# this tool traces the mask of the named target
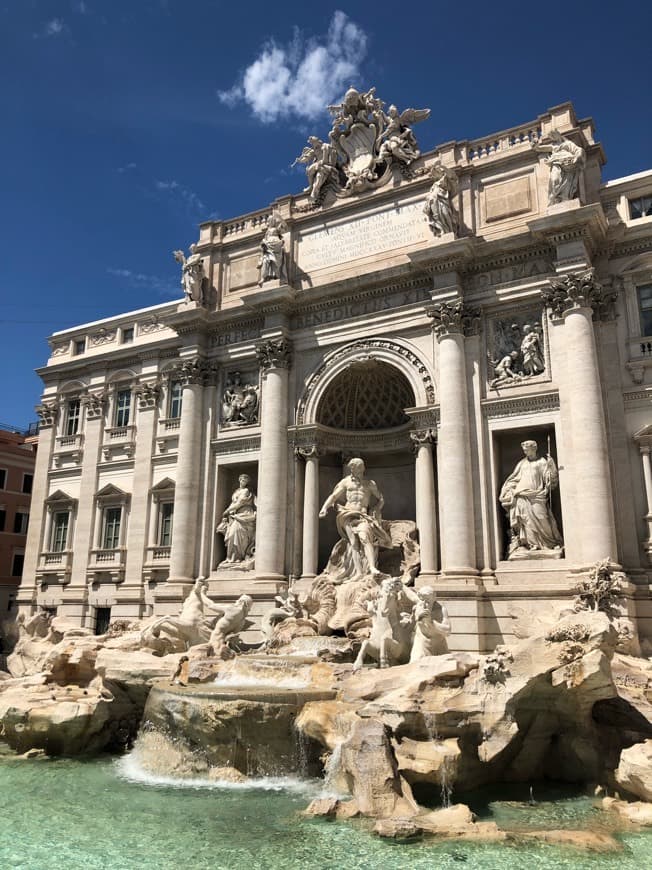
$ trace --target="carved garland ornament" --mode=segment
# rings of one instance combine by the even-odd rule
[[[59,406],[57,402],[44,402],[36,407],[35,410],[39,418],[39,425],[41,429],[55,425],[57,421],[59,413]]]
[[[317,369],[309,379],[303,395],[299,401],[297,408],[297,426],[305,423],[305,411],[315,391],[318,387],[326,371],[331,369],[336,362],[343,357],[349,355],[354,351],[368,352],[373,349],[386,350],[407,360],[417,371],[424,387],[428,403],[432,404],[435,400],[435,391],[432,379],[426,367],[417,355],[407,348],[390,340],[380,339],[365,339],[345,346],[328,357]]]
[[[98,393],[88,393],[81,397],[81,403],[85,406],[87,419],[96,419],[103,416],[107,401],[107,396],[105,392],[100,392]]]

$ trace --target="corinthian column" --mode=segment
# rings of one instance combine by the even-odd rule
[[[211,373],[211,367],[205,360],[196,358],[182,362],[174,374],[174,379],[180,382],[183,390],[176,476],[173,525],[168,583],[187,584],[194,581],[196,570],[197,537],[199,525],[199,496],[204,388]]]
[[[258,482],[256,546],[255,568],[258,575],[263,577],[278,578],[285,575],[285,544],[287,501],[287,458],[288,372],[291,362],[291,345],[284,337],[261,341],[257,346],[256,351],[261,370],[263,382],[261,400],[261,441]]]
[[[315,446],[299,448],[299,453],[305,458],[305,475],[303,517],[303,545],[302,568],[302,579],[311,579],[316,576],[318,565],[319,531],[319,449]]]
[[[415,484],[416,522],[419,535],[421,569],[420,578],[426,575],[434,575],[437,569],[437,527],[434,482],[434,470],[432,450],[436,440],[436,435],[432,429],[416,430],[410,433],[416,455],[415,460]]]
[[[433,326],[439,345],[439,381],[440,415],[438,476],[442,555],[442,573],[447,576],[467,576],[477,574],[472,479],[472,467],[465,354],[465,336],[475,333],[479,326],[479,309],[468,308],[461,300],[439,303],[428,308],[426,313],[433,319]]]
[[[613,313],[613,294],[607,294],[594,278],[593,269],[579,273],[569,274],[560,279],[551,279],[550,286],[541,292],[552,316],[563,320],[564,341],[569,369],[560,391],[567,394],[559,399],[566,401],[571,422],[573,453],[573,471],[576,482],[576,514],[581,517],[580,554],[581,567],[585,567],[605,558],[618,558],[607,438],[593,320],[594,316],[607,317]]]

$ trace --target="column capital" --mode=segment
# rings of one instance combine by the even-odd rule
[[[292,343],[284,337],[267,339],[257,342],[255,349],[257,359],[261,368],[263,377],[271,370],[281,368],[289,369],[292,363]]]
[[[301,457],[305,460],[312,459],[318,459],[324,455],[324,451],[316,445],[305,445],[295,447],[295,455]]]
[[[562,318],[569,311],[584,308],[590,308],[593,312],[594,319],[606,321],[616,317],[615,302],[618,296],[617,291],[607,290],[595,279],[594,268],[579,272],[571,273],[550,280],[549,285],[541,290],[542,301],[549,309],[551,318]]]
[[[43,403],[36,406],[35,410],[39,418],[39,429],[55,426],[57,422],[60,410],[58,401],[44,401]]]
[[[86,416],[88,420],[102,418],[108,401],[108,395],[106,391],[102,390],[97,392],[88,392],[81,397],[81,401],[86,409]]]
[[[422,445],[430,447],[437,443],[437,434],[435,429],[429,428],[410,431],[410,437],[413,449],[416,453]]]
[[[451,334],[460,334],[465,336],[478,335],[480,327],[481,308],[470,306],[459,299],[449,301],[441,302],[426,306],[425,311],[428,317],[432,319],[432,327],[438,339]]]
[[[159,379],[140,383],[136,386],[134,391],[138,400],[138,406],[141,411],[155,408],[161,393],[161,385]]]
[[[197,357],[182,360],[176,365],[173,371],[173,378],[181,383],[182,387],[197,384],[205,386],[216,371],[216,366],[205,359]]]

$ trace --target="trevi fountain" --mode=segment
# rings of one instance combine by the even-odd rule
[[[652,648],[638,610],[649,569],[633,566],[612,508],[604,427],[594,422],[602,412],[591,318],[612,308],[615,299],[578,252],[592,234],[607,231],[600,204],[587,204],[596,145],[566,105],[562,134],[547,114],[541,124],[468,149],[468,160],[508,158],[535,168],[544,217],[538,219],[535,238],[564,246],[568,270],[538,279],[539,310],[525,297],[490,321],[490,344],[478,365],[480,310],[459,297],[476,272],[455,278],[472,232],[460,213],[467,176],[455,149],[421,155],[412,129],[429,111],[388,109],[375,93],[351,90],[335,108],[327,142],[312,136],[297,161],[306,168],[307,187],[296,203],[296,221],[313,220],[329,208],[358,207],[390,187],[418,192],[416,265],[434,248],[451,250],[447,266],[432,268],[431,307],[404,291],[408,314],[438,350],[436,377],[406,344],[356,338],[339,361],[338,351],[316,370],[353,371],[362,386],[372,376],[397,392],[401,412],[392,432],[383,426],[387,409],[367,400],[367,428],[347,431],[344,392],[331,395],[331,423],[312,417],[314,380],[307,379],[291,433],[283,429],[292,351],[287,333],[269,334],[257,352],[263,377],[234,359],[220,387],[215,455],[232,457],[215,474],[220,492],[204,510],[209,475],[199,476],[200,453],[190,434],[205,365],[186,358],[180,441],[175,442],[174,389],[158,440],[159,483],[137,484],[151,459],[136,441],[133,492],[126,477],[134,452],[121,453],[128,414],[96,446],[102,464],[92,508],[114,522],[115,542],[109,545],[105,523],[94,546],[75,481],[110,397],[84,387],[87,428],[83,459],[76,431],[55,437],[58,409],[74,399],[44,400],[35,493],[43,495],[43,519],[29,524],[35,555],[26,565],[17,621],[6,628],[12,647],[0,676],[1,866],[33,868],[456,868],[640,868],[652,865]],[[251,306],[270,298],[267,325],[285,317],[297,276],[285,202],[249,227],[256,244]],[[175,253],[185,299],[143,336],[175,327],[181,336],[213,317],[202,244]],[[486,398],[477,419],[492,421],[493,466],[469,419],[466,390],[478,390],[481,370]],[[86,533],[89,555],[79,560],[53,544],[67,509],[76,516],[75,549]],[[139,439],[166,386],[155,380],[137,385]],[[158,510],[172,491],[175,515],[169,543],[165,522],[144,521],[149,485]],[[573,345],[572,372],[563,380],[556,358],[562,340]],[[509,181],[516,213],[535,189]],[[650,424],[636,435],[649,470]],[[88,622],[93,609],[112,607],[107,625]],[[118,546],[121,511],[129,508],[131,528]],[[66,365],[67,344],[54,342],[55,365]],[[293,450],[302,479],[288,472],[287,449]],[[588,222],[577,235],[564,228],[579,215]],[[465,375],[465,353],[476,354],[475,375]],[[393,353],[414,380],[395,374]],[[293,314],[296,331],[314,315]],[[551,365],[561,399],[551,394]],[[484,615],[495,604],[494,629]],[[148,545],[146,528],[162,539]]]

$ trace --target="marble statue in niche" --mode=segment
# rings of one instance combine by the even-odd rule
[[[324,503],[319,513],[320,518],[324,518],[331,507],[336,507],[337,512],[336,523],[341,539],[338,554],[333,553],[329,564],[335,569],[334,560],[337,564],[335,582],[341,582],[381,574],[377,567],[378,547],[392,547],[391,538],[381,523],[382,510],[384,499],[375,482],[366,478],[364,460],[354,457],[348,464],[349,474],[339,482]]]
[[[218,568],[235,568],[246,570],[253,568],[254,562],[256,523],[256,499],[251,487],[251,478],[246,474],[240,474],[238,488],[233,492],[231,502],[223,513],[221,521],[216,528],[216,532],[224,537],[226,552],[226,559],[219,564]]]
[[[203,273],[201,257],[196,251],[196,245],[191,244],[189,249],[190,254],[187,259],[182,251],[178,250],[173,252],[174,259],[182,266],[181,277],[181,283],[186,301],[193,301],[202,304],[203,302],[202,286],[203,282]]]
[[[513,315],[508,319],[497,319],[493,321],[493,349],[488,354],[488,361],[494,372],[490,376],[490,388],[495,389],[509,384],[514,385],[525,379],[540,375],[545,371],[544,343],[540,311],[532,310]]]
[[[457,194],[459,188],[457,176],[453,170],[443,167],[441,163],[437,161],[431,171],[433,183],[426,197],[424,205],[424,211],[430,227],[436,237],[453,233],[456,237],[458,230],[458,218],[451,199]]]
[[[259,384],[243,383],[241,372],[233,372],[228,375],[221,401],[222,421],[223,426],[237,426],[252,425],[258,423],[259,417]]]
[[[551,493],[558,485],[558,470],[549,452],[545,458],[537,456],[538,446],[535,440],[525,440],[521,445],[525,455],[502,485],[498,498],[509,519],[509,539],[507,559],[550,558],[561,558],[563,542],[551,507]]]
[[[289,230],[286,223],[278,212],[273,211],[267,219],[267,226],[260,245],[261,253],[258,264],[259,276],[259,285],[262,286],[266,281],[275,280],[282,282],[287,282],[286,258],[285,245],[283,234]]]
[[[574,199],[577,195],[578,191],[580,172],[584,169],[586,158],[584,149],[561,135],[559,131],[552,129],[548,135],[549,143],[542,144],[540,140],[531,142],[530,146],[538,152],[550,155],[543,160],[550,168],[550,172],[548,192],[548,204],[552,205]]]

